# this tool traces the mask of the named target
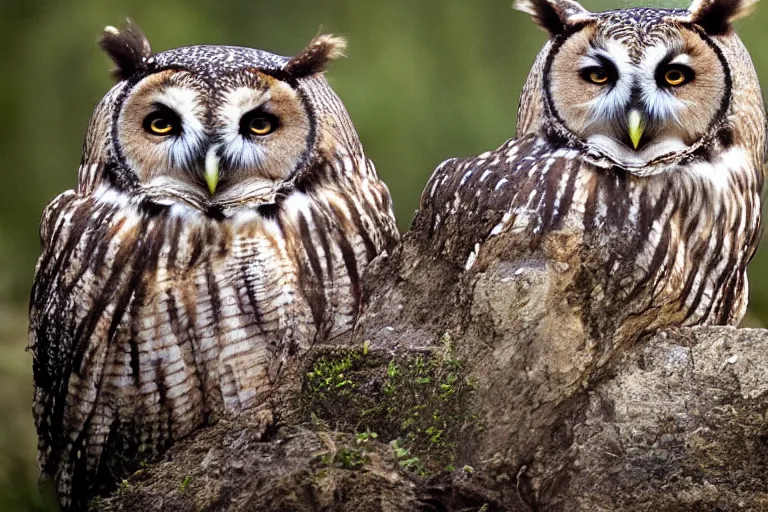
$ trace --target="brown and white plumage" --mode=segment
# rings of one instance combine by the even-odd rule
[[[229,47],[189,47],[151,55],[148,43],[134,25],[122,31],[107,29],[102,44],[118,65],[118,83],[93,112],[76,189],[59,195],[45,210],[41,225],[42,254],[37,266],[30,308],[30,347],[34,355],[35,416],[39,439],[39,462],[43,476],[52,478],[64,508],[82,508],[102,485],[110,486],[126,464],[151,457],[203,425],[245,410],[270,410],[270,388],[284,366],[294,361],[313,344],[349,329],[356,316],[361,293],[360,278],[370,260],[398,241],[388,190],[365,155],[346,111],[321,74],[329,60],[338,56],[343,46],[340,39],[322,35],[291,60],[257,50]],[[141,129],[160,107],[169,117],[150,128],[162,132],[166,123],[180,122],[173,137]],[[277,124],[267,135],[255,137],[244,120],[262,117]]]
[[[639,8],[592,14],[571,1],[530,0],[519,5],[552,35],[539,55],[526,83],[518,116],[518,136],[498,149],[476,157],[448,160],[436,170],[424,192],[413,230],[427,237],[427,246],[465,271],[482,272],[494,253],[494,238],[512,235],[536,248],[558,246],[558,233],[578,234],[576,250],[581,262],[580,275],[595,287],[583,299],[587,327],[606,336],[626,330],[635,334],[668,325],[739,324],[747,306],[747,265],[756,250],[761,234],[761,193],[766,155],[765,112],[756,75],[742,44],[729,25],[725,30],[711,14],[713,8],[729,19],[743,12],[738,1],[722,0],[693,6],[690,11]],[[677,82],[677,74],[663,74],[677,61],[690,68],[693,77],[678,87],[665,87],[658,76]],[[640,112],[642,138],[630,139],[632,110]],[[583,67],[610,66],[610,73],[598,67],[596,75],[585,77]]]

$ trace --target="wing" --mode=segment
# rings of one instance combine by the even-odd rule
[[[55,199],[45,210],[41,226],[42,254],[37,265],[30,303],[30,348],[33,354],[33,371],[35,387],[34,412],[39,439],[39,463],[43,478],[53,478],[64,508],[85,503],[70,502],[70,496],[82,496],[98,463],[115,415],[110,411],[113,376],[107,373],[116,359],[115,347],[111,345],[142,281],[141,277],[161,246],[161,238],[147,232],[141,216],[126,215],[120,201],[103,200],[68,192]]]
[[[477,254],[479,246],[492,237],[505,232],[518,232],[526,230],[534,245],[542,234],[559,226],[567,214],[577,213],[571,207],[577,191],[577,181],[583,178],[583,169],[576,157],[577,151],[559,150],[540,138],[528,136],[523,138],[510,140],[498,149],[470,158],[448,160],[439,166],[430,179],[423,193],[418,214],[414,221],[413,229],[428,234],[430,251],[435,251],[458,265],[466,266]]]
[[[425,189],[413,229],[426,234],[424,251],[436,253],[463,269],[505,258],[505,254],[495,254],[492,239],[500,235],[514,235],[516,247],[536,247],[551,234],[569,237],[553,241],[552,247],[578,251],[581,279],[593,282],[595,297],[580,299],[592,303],[596,318],[642,318],[649,329],[667,325],[738,324],[746,307],[746,266],[756,247],[761,227],[760,203],[761,175],[743,167],[744,161],[727,154],[721,158],[684,161],[662,173],[640,177],[616,167],[596,167],[585,148],[558,147],[544,136],[531,135],[509,141],[497,150],[473,158],[449,160],[436,170]]]

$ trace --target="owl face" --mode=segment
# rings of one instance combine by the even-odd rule
[[[578,141],[589,153],[620,167],[645,173],[662,172],[665,166],[684,156],[693,154],[714,139],[730,141],[728,118],[742,106],[752,108],[738,91],[751,92],[752,84],[735,84],[726,53],[746,53],[732,30],[731,22],[751,11],[753,1],[697,0],[686,10],[654,9],[644,8],[592,13],[570,0],[518,0],[517,8],[532,15],[535,21],[550,33],[550,40],[540,54],[526,87],[541,98],[541,107],[521,106],[522,131],[541,125],[566,139]]]
[[[138,82],[129,93],[119,114],[115,141],[129,168],[134,171],[140,183],[152,186],[182,186],[199,195],[209,195],[212,200],[221,202],[253,195],[266,195],[296,171],[312,142],[310,135],[311,128],[307,108],[295,89],[288,84],[256,70],[244,69],[213,78],[185,70],[166,70],[151,75]]]
[[[93,116],[89,141],[105,136],[112,146],[105,158],[113,161],[122,181],[157,192],[172,192],[201,204],[224,206],[248,202],[273,203],[277,194],[324,155],[320,125],[327,120],[318,117],[308,86],[330,61],[342,55],[344,40],[330,36],[319,36],[293,58],[281,57],[261,50],[226,46],[191,46],[152,54],[149,43],[134,24],[122,30],[107,27],[100,44],[117,65],[118,83],[103,101],[98,111],[111,111],[110,119]],[[102,157],[91,155],[90,160],[99,161]]]
[[[611,14],[585,26],[566,40],[552,58],[545,91],[551,99],[553,109],[568,130],[616,160],[631,166],[643,166],[665,155],[686,151],[704,135],[723,111],[727,93],[727,65],[697,32],[670,22],[661,21],[649,26],[643,23],[643,17],[656,17],[652,11],[636,13],[640,22],[618,31]]]

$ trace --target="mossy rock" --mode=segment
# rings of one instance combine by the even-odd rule
[[[359,439],[374,438],[391,444],[401,466],[423,476],[453,469],[460,455],[457,449],[460,441],[463,448],[481,425],[471,407],[475,384],[454,352],[450,337],[446,333],[436,349],[404,356],[383,352],[370,351],[366,345],[357,349],[341,350],[319,356],[309,365],[298,401],[304,421],[322,429],[356,434]]]

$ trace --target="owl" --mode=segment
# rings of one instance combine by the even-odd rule
[[[37,265],[31,297],[29,347],[33,355],[35,393],[33,408],[39,440],[38,460],[43,478],[51,479],[64,509],[83,509],[89,498],[114,481],[131,461],[148,460],[198,428],[243,411],[270,411],[271,388],[285,366],[296,360],[314,344],[348,331],[357,315],[361,292],[361,277],[369,262],[399,240],[388,191],[369,161],[343,105],[322,75],[328,63],[342,54],[346,42],[330,35],[319,36],[294,57],[286,58],[256,49],[224,46],[191,46],[152,54],[149,43],[133,23],[122,29],[106,28],[99,43],[115,63],[117,83],[96,106],[87,131],[76,188],[59,195],[45,208],[40,227],[42,252]]]
[[[593,13],[571,0],[519,0],[516,6],[550,34],[525,83],[518,112],[517,136],[497,149],[474,157],[447,160],[436,169],[423,193],[413,229],[424,242],[424,250],[452,264],[458,273],[481,272],[500,254],[494,252],[500,237],[513,237],[528,250],[572,251],[580,261],[574,289],[581,296],[572,306],[584,312],[585,330],[596,338],[647,332],[661,327],[739,323],[745,313],[748,289],[746,267],[756,250],[761,234],[761,193],[766,155],[766,117],[758,80],[747,51],[732,28],[732,22],[750,12],[751,0],[697,0],[687,10],[642,8]],[[561,246],[563,233],[569,234],[569,247]]]

